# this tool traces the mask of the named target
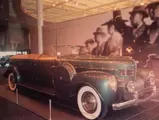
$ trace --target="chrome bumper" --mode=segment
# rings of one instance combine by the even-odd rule
[[[139,92],[134,92],[133,97],[134,95],[134,99],[127,101],[119,103],[112,104],[113,111],[114,110],[119,110],[132,106],[137,105],[141,103],[145,102],[156,96],[156,86],[153,86],[152,89],[152,93],[147,97],[143,99],[139,99]]]

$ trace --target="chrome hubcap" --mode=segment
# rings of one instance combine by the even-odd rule
[[[90,92],[85,92],[82,96],[81,102],[82,100],[82,105],[84,109],[87,113],[91,113],[90,114],[95,112],[97,108],[97,101],[95,96]]]

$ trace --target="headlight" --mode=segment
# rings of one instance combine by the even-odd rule
[[[127,84],[126,88],[127,87],[128,92],[134,92],[135,90],[135,83],[132,81],[131,81]]]
[[[126,48],[126,51],[129,53],[133,52],[133,49],[131,47],[127,47],[129,48]]]
[[[116,92],[117,90],[117,82],[114,76],[113,76],[109,78],[108,82],[111,88]]]

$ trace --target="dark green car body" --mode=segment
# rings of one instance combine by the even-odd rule
[[[104,57],[100,56],[80,55],[68,55],[57,57],[48,56],[48,55],[31,54],[29,55],[19,55],[11,57],[10,61],[10,65],[7,70],[5,74],[6,75],[13,71],[16,76],[17,76],[16,80],[17,84],[23,86],[27,87],[28,86],[49,94],[53,95],[53,94],[57,95],[61,99],[65,99],[70,100],[72,97],[77,95],[78,91],[82,86],[87,85],[92,87],[99,95],[102,101],[103,105],[112,106],[114,110],[119,110],[136,104],[142,101],[146,101],[150,99],[154,96],[155,92],[155,84],[151,84],[150,76],[154,83],[154,79],[155,80],[153,72],[150,70],[139,68],[137,68],[137,63],[130,57]],[[131,81],[135,87],[132,92],[128,90],[128,85]],[[144,94],[145,90],[150,91],[150,94],[143,99]],[[142,94],[142,100],[140,100],[140,94]]]

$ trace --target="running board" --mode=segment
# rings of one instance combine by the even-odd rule
[[[53,88],[49,88],[37,86],[32,85],[28,84],[24,84],[23,82],[23,84],[19,83],[17,83],[17,85],[27,88],[33,90],[43,93],[53,96],[57,95],[54,93],[56,93],[54,89]]]

